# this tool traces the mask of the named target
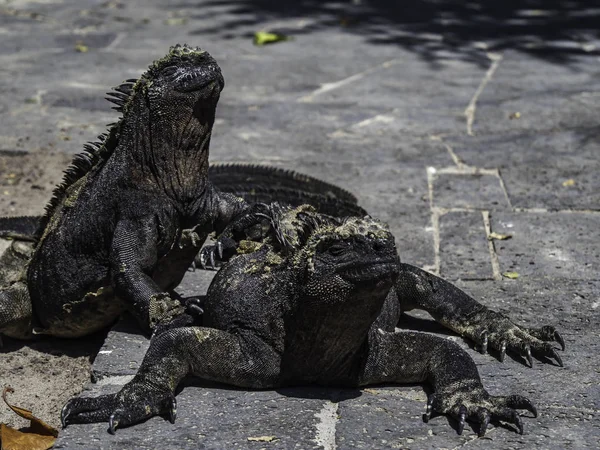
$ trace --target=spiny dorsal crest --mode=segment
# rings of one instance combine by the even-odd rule
[[[52,198],[47,205],[36,234],[37,239],[42,236],[50,219],[64,198],[69,187],[75,183],[91,171],[93,167],[103,164],[115,150],[118,144],[122,121],[127,118],[128,108],[136,94],[144,88],[166,66],[176,64],[178,60],[200,55],[206,52],[198,48],[190,48],[187,44],[181,45],[177,44],[169,49],[169,54],[151,64],[146,72],[138,79],[128,79],[108,93],[106,99],[115,104],[113,108],[122,114],[118,121],[108,125],[109,129],[107,133],[98,136],[98,141],[85,144],[83,153],[76,154],[70,165],[65,171],[62,181],[54,190]]]

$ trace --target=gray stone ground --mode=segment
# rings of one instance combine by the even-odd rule
[[[556,324],[565,338],[564,369],[537,361],[531,370],[517,357],[501,362],[471,350],[486,386],[493,394],[524,393],[538,404],[539,418],[524,417],[525,434],[521,436],[511,426],[495,425],[482,440],[470,429],[458,437],[451,421],[441,416],[426,424],[421,421],[426,399],[422,386],[380,387],[359,391],[305,388],[255,392],[194,383],[178,394],[179,418],[174,426],[159,417],[109,436],[105,425],[71,426],[61,433],[56,448],[328,448],[597,448],[600,437],[600,327],[600,139],[600,79],[597,32],[598,9],[579,2],[551,2],[554,9],[527,9],[528,2],[470,2],[473,7],[414,0],[391,9],[382,1],[324,2],[198,1],[160,2],[156,1],[18,0],[0,2],[0,185],[0,208],[4,214],[40,213],[50,193],[49,173],[116,119],[102,93],[124,79],[136,77],[171,45],[180,41],[206,48],[220,62],[226,81],[213,137],[212,160],[258,162],[296,169],[344,186],[357,194],[362,205],[392,226],[403,259],[452,280],[483,302],[529,325]],[[137,369],[148,342],[124,321],[111,331],[93,366],[91,393],[108,392],[125,383]],[[295,39],[262,48],[252,45],[252,32],[262,29],[283,30]],[[443,334],[469,348],[469,344],[436,326],[424,314],[407,318],[401,325]],[[196,294],[206,288],[211,274],[196,272],[188,275],[181,291]],[[497,21],[489,20],[490,4],[500,4]],[[513,235],[510,240],[488,240],[491,232]],[[249,437],[274,436],[273,442],[249,441]],[[518,280],[502,277],[507,271],[520,273]]]

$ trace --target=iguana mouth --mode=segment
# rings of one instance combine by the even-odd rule
[[[178,72],[173,75],[173,82],[176,87],[175,90],[182,92],[188,92],[199,91],[208,86],[213,84],[221,90],[223,86],[223,78],[217,65],[210,65]]]
[[[383,261],[368,261],[356,262],[339,267],[336,271],[345,279],[353,283],[360,282],[371,282],[395,275],[398,271],[398,265],[396,260],[385,260]]]

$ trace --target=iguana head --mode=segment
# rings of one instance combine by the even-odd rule
[[[344,219],[338,224],[326,224],[316,227],[299,252],[293,257],[296,264],[304,264],[306,277],[306,294],[326,303],[346,302],[349,298],[366,297],[385,297],[398,273],[398,258],[393,235],[389,231],[386,224],[367,216],[363,218],[351,217]]]
[[[154,165],[144,173],[151,173],[170,195],[186,200],[199,197],[198,191],[202,190],[208,168],[208,149],[219,95],[224,86],[224,80],[217,62],[206,51],[184,45],[175,45],[166,56],[154,62],[138,80],[130,80],[116,88],[109,99],[117,104],[117,109],[124,114],[118,124],[119,141],[135,159],[145,165]]]

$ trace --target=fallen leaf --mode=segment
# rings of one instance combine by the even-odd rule
[[[366,392],[374,395],[378,395],[379,393],[380,392],[374,389],[366,388],[361,390],[364,392]]]
[[[85,53],[89,51],[89,47],[81,42],[77,42],[75,46],[75,50],[78,52],[83,53]]]
[[[0,424],[0,442],[2,450],[46,450],[52,447],[58,435],[58,431],[33,415],[31,411],[12,405],[6,400],[6,394],[15,391],[10,387],[5,387],[2,394],[2,398],[8,407],[19,416],[30,421],[30,426],[22,431],[14,429],[4,424]]]
[[[574,179],[569,179],[565,181],[562,184],[563,187],[567,187],[574,186],[576,183]]]
[[[248,437],[247,439],[248,441],[263,442],[272,442],[279,439],[275,436],[259,436],[255,437]]]
[[[491,232],[488,237],[488,240],[506,240],[512,238],[512,235],[508,234],[502,234],[494,232]]]
[[[509,272],[506,272],[502,273],[503,276],[510,279],[515,279],[520,277],[519,273],[515,272],[507,271]]]
[[[169,18],[164,21],[165,24],[171,26],[179,26],[187,24],[188,20],[187,18],[183,17],[171,17],[173,18]]]
[[[262,31],[257,31],[254,35],[254,45],[261,46],[278,42],[286,41],[292,39],[285,35],[277,33]]]

